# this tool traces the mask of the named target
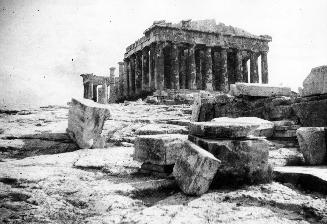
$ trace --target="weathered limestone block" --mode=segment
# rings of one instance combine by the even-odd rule
[[[299,119],[302,126],[310,127],[322,127],[327,126],[327,99],[320,99],[322,100],[303,101],[292,105],[293,110],[296,116]]]
[[[260,137],[262,136],[266,137],[270,137],[273,135],[274,127],[274,123],[260,118],[254,117],[240,117],[242,118],[238,118],[232,119],[236,121],[234,122],[238,122],[242,123],[245,122],[249,123],[258,124],[259,126],[257,129],[256,128],[252,134],[252,135]],[[223,117],[219,117],[221,118],[215,118],[211,121],[218,122],[224,122],[227,120],[231,120],[231,118]]]
[[[101,135],[103,127],[105,120],[110,117],[110,112],[108,106],[96,103],[90,100],[84,99],[79,99],[79,100],[72,98],[69,111],[68,118],[68,125],[67,132],[71,138],[75,141],[80,148],[103,148],[105,144],[105,138]]]
[[[305,79],[303,82],[303,86],[302,95],[304,96],[308,96],[320,94],[326,94],[327,92],[327,66],[321,66],[319,67],[313,68],[310,73]]]
[[[310,165],[320,165],[325,163],[327,158],[326,157],[327,153],[326,148],[327,148],[326,143],[327,145],[326,137],[327,135],[326,128],[322,127],[303,127],[298,129],[296,133],[299,143],[301,152],[302,152],[306,163]]]
[[[177,183],[180,188],[185,194],[194,195],[200,195],[204,193],[208,190],[211,183],[220,165],[220,161],[211,154],[200,147],[189,141],[186,141],[183,148],[181,150],[180,156],[177,161],[174,167],[173,174]]]
[[[271,169],[268,162],[269,154],[269,142],[263,138],[243,140],[215,140],[200,138],[189,134],[189,140],[203,148],[212,154],[221,161],[221,165],[218,170],[214,181],[215,185],[245,183],[257,183],[266,182],[271,179]]]
[[[287,87],[283,87],[273,86],[265,84],[251,83],[236,83],[230,85],[230,94],[236,96],[244,95],[247,96],[265,97],[278,96],[290,96],[291,94],[291,88]]]
[[[168,134],[188,134],[188,128],[184,126],[169,124],[149,124],[138,128],[135,132],[135,134],[140,135],[149,135]]]
[[[291,105],[280,105],[272,107],[271,107],[269,111],[269,119],[275,120],[286,119],[292,117],[293,112],[292,107]]]
[[[178,134],[165,134],[161,135],[145,135],[137,137],[135,141],[135,149],[133,157],[136,161],[155,164],[160,165],[170,165],[175,163],[180,154],[180,151],[183,147],[184,142],[187,140],[187,136]]]
[[[257,123],[249,122],[244,118],[230,118],[224,117],[216,120],[217,121],[203,122],[191,122],[189,127],[189,131],[191,135],[203,137],[216,139],[229,138],[243,138],[252,135],[256,129],[258,129],[260,125]]]

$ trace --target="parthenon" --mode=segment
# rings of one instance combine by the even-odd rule
[[[188,20],[182,21],[176,24],[168,23],[163,20],[154,22],[152,26],[145,30],[143,37],[139,39],[134,43],[127,47],[124,57],[124,62],[123,77],[120,78],[123,88],[121,95],[125,98],[132,96],[137,96],[145,92],[152,92],[158,90],[176,89],[203,90],[228,92],[230,84],[237,82],[255,83],[259,83],[260,79],[258,70],[258,57],[261,57],[261,83],[268,83],[268,72],[267,53],[269,49],[268,44],[272,39],[269,35],[264,35],[256,36],[237,28],[220,23],[216,24],[215,20],[206,20],[194,21]]]

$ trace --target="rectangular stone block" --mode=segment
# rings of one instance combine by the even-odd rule
[[[229,138],[243,138],[253,134],[254,132],[260,125],[256,123],[247,122],[246,119],[240,118],[230,118],[224,117],[223,119],[219,119],[207,122],[191,122],[189,128],[189,133],[192,135],[203,137],[216,139]]]
[[[220,165],[220,161],[211,154],[200,147],[189,141],[186,141],[181,151],[180,156],[177,161],[174,167],[173,174],[177,183],[180,188],[185,194],[194,195],[200,195],[204,193],[208,190],[213,179]]]
[[[271,170],[268,162],[270,145],[268,141],[262,138],[243,140],[214,140],[202,138],[191,135],[187,138],[192,142],[201,147],[209,152],[222,162],[218,170],[214,182],[218,185],[224,184],[253,183],[260,183],[269,181],[271,177]]]
[[[327,66],[321,66],[319,67],[313,68],[310,73],[305,79],[303,82],[303,88],[302,95],[304,96],[308,96],[322,94],[326,94],[327,92]]]
[[[160,165],[168,165],[175,164],[176,160],[178,157],[185,141],[187,140],[187,136],[178,134],[162,134],[160,135],[146,135],[138,136],[135,141],[135,146],[134,144],[135,149],[133,157],[136,161],[155,164]]]
[[[301,127],[303,128],[299,128],[296,132],[297,138],[300,146],[300,150],[303,154],[306,164],[313,165],[319,165],[324,164],[327,160],[327,135],[326,128],[322,127]]]
[[[68,124],[67,133],[69,134],[70,138],[74,140],[80,148],[103,148],[105,144],[105,138],[101,135],[103,127],[105,120],[109,118],[110,114],[109,107],[105,105],[97,103],[91,100],[85,99],[76,99],[72,98],[70,105],[68,116]]]
[[[267,84],[249,83],[236,83],[230,85],[230,90],[229,94],[236,96],[244,95],[245,96],[265,97],[280,96],[290,96],[291,94],[291,88],[287,87],[273,86]]]

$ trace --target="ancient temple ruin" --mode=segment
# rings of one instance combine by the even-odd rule
[[[144,35],[134,43],[127,47],[124,59],[124,68],[123,77],[120,78],[123,87],[121,93],[124,98],[134,97],[140,95],[145,92],[152,92],[158,90],[181,89],[219,91],[228,92],[230,84],[237,82],[256,83],[260,83],[260,75],[262,83],[268,83],[268,69],[267,54],[269,49],[268,44],[272,39],[267,35],[256,36],[240,29],[222,24],[216,24],[215,20],[206,20],[196,21],[186,20],[176,24],[169,23],[164,21],[154,22],[152,26],[145,30]],[[261,74],[258,74],[258,58],[261,57]]]

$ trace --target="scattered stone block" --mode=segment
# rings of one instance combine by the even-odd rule
[[[265,97],[280,96],[290,96],[291,94],[291,88],[287,87],[271,86],[272,85],[253,83],[236,83],[230,85],[230,90],[229,94],[236,96],[244,95],[245,96]]]
[[[319,67],[313,68],[310,73],[305,79],[303,82],[303,86],[302,95],[304,96],[308,96],[322,94],[326,94],[327,92],[327,66],[321,66]]]
[[[135,134],[140,135],[148,135],[167,134],[188,134],[188,127],[184,126],[169,124],[149,124],[142,127],[141,127],[135,131]]]
[[[184,143],[187,139],[187,135],[173,134],[165,134],[163,135],[145,135],[137,137],[135,141],[135,149],[133,157],[136,160],[140,162],[161,165],[168,165],[175,164],[176,160],[180,156],[180,151],[183,147]]]
[[[271,178],[271,169],[268,162],[269,154],[269,145],[268,141],[262,138],[247,140],[215,140],[200,138],[195,136],[189,135],[189,140],[197,145],[198,145],[209,152],[222,162],[214,179],[215,185],[247,183],[260,183],[269,181]]]
[[[110,112],[108,106],[102,104],[96,103],[90,100],[84,99],[77,99],[79,100],[73,98],[70,104],[69,112],[68,117],[68,125],[67,132],[71,138],[75,141],[80,148],[103,148],[105,145],[105,138],[101,135],[105,120],[110,117]]]
[[[271,137],[276,138],[295,138],[296,136],[296,130],[276,130],[273,132],[273,136]]]
[[[292,116],[292,106],[290,105],[278,105],[280,106],[275,106],[271,108],[270,107],[269,114],[269,119],[276,120],[284,119],[289,118]]]
[[[256,123],[247,122],[246,118],[231,118],[223,117],[225,118],[220,118],[215,121],[207,122],[191,122],[189,127],[189,131],[191,135],[203,137],[216,139],[227,138],[243,138],[253,134],[255,130],[259,128],[260,125]]]
[[[261,137],[262,136],[267,137],[271,137],[273,133],[274,129],[274,123],[260,118],[254,117],[243,117],[239,118],[234,118],[236,123],[237,122],[239,121],[240,123],[245,122],[256,124],[260,125],[259,126],[257,129],[256,128],[252,134],[255,136]],[[221,117],[220,118],[216,118],[211,121],[218,122],[223,122],[230,119],[231,118]]]
[[[174,167],[173,174],[177,183],[180,188],[185,194],[194,195],[200,195],[204,193],[208,190],[211,183],[220,165],[220,161],[211,154],[200,147],[189,141],[186,141],[179,157]]]
[[[298,129],[296,133],[299,143],[301,152],[302,152],[306,163],[310,165],[320,165],[325,163],[326,161],[326,157],[327,153],[326,148],[326,137],[327,135],[326,128],[320,127],[303,127]]]
[[[274,167],[277,166],[295,166],[304,165],[304,159],[303,155],[298,148],[280,148],[276,150],[270,150],[269,153],[269,164]]]
[[[294,122],[296,121],[286,119],[284,120],[271,121],[274,123],[275,127],[275,128],[279,126],[288,126],[297,124]]]
[[[293,104],[292,107],[295,114],[300,121],[301,125],[307,127],[327,127],[327,99],[316,99],[318,100],[303,101]]]

